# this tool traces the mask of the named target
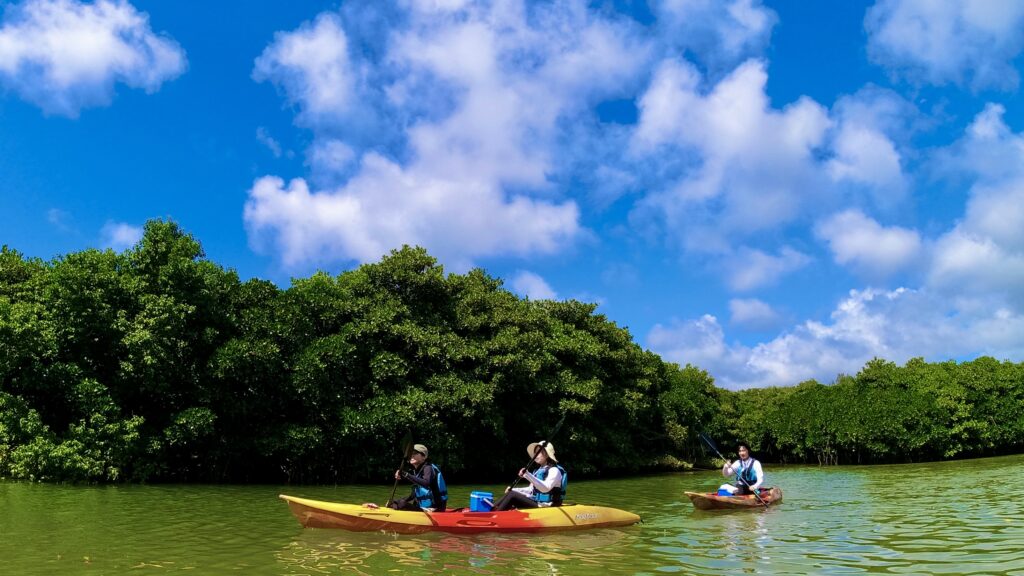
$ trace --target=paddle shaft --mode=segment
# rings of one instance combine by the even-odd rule
[[[745,485],[762,505],[767,509],[768,505],[741,475],[737,475],[737,479]],[[721,454],[713,442],[706,436],[702,434],[700,437],[718,456],[728,464],[731,462]]]
[[[410,450],[412,441],[411,432],[409,430],[403,440],[403,457],[399,465],[398,470],[402,470],[410,456]],[[393,502],[397,490],[397,486],[399,479],[395,478],[392,494],[388,501],[389,504]]]

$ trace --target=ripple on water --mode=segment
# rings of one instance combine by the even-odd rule
[[[784,488],[785,502],[771,509],[718,513],[694,511],[683,490],[712,491],[723,481],[713,472],[660,475],[641,478],[573,483],[571,496],[577,501],[628,508],[642,515],[645,524],[635,527],[542,535],[505,534],[405,536],[302,529],[275,495],[283,490],[318,499],[349,502],[382,501],[391,487],[355,486],[298,488],[197,486],[77,487],[0,483],[0,574],[68,574],[223,573],[308,575],[405,573],[510,574],[533,572],[548,574],[777,574],[1024,574],[1024,498],[1024,476],[1019,474],[1024,456],[921,465],[853,467],[768,467],[769,481]],[[457,486],[450,489],[455,505],[466,505],[470,491],[481,487]]]

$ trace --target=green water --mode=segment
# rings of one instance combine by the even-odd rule
[[[839,574],[862,573],[926,574],[1024,574],[1024,456],[1007,457],[920,465],[853,467],[766,467],[770,482],[784,489],[785,502],[767,511],[695,512],[682,491],[712,491],[724,480],[715,472],[664,475],[620,480],[572,482],[571,500],[628,509],[641,514],[645,523],[634,527],[541,535],[506,534],[397,536],[392,534],[303,529],[276,496],[281,492],[319,499],[349,502],[384,501],[391,486],[288,487],[266,486],[145,486],[85,487],[0,483],[0,575],[225,573],[290,575],[419,573],[504,574],[659,574]],[[497,485],[452,487],[452,502],[466,506],[471,489],[498,489]]]

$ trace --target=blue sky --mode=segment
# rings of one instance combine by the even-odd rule
[[[95,246],[123,250],[134,242],[147,218],[171,217],[200,239],[211,259],[248,277],[268,278],[284,286],[319,269],[337,274],[406,244],[424,245],[452,273],[480,266],[526,297],[586,300],[666,360],[701,366],[727,388],[790,384],[857,372],[868,359],[1024,359],[1024,124],[1020,78],[1024,40],[1024,4],[995,1],[762,2],[755,0],[494,1],[430,0],[280,3],[98,2],[32,0],[0,4],[0,242],[42,259]]]

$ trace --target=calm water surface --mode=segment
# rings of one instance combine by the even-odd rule
[[[571,500],[630,509],[644,517],[642,526],[545,535],[487,534],[471,536],[432,534],[418,536],[303,529],[276,496],[281,492],[319,499],[349,502],[386,501],[391,486],[287,487],[265,486],[150,486],[84,487],[0,483],[0,575],[226,573],[299,575],[416,573],[501,574],[727,574],[1024,574],[1024,456],[917,465],[854,467],[766,467],[770,483],[783,487],[786,502],[767,511],[697,512],[683,496],[683,490],[711,491],[723,481],[719,473],[707,472],[570,484]],[[456,505],[467,505],[471,489],[498,489],[497,485],[452,487],[451,498]]]

